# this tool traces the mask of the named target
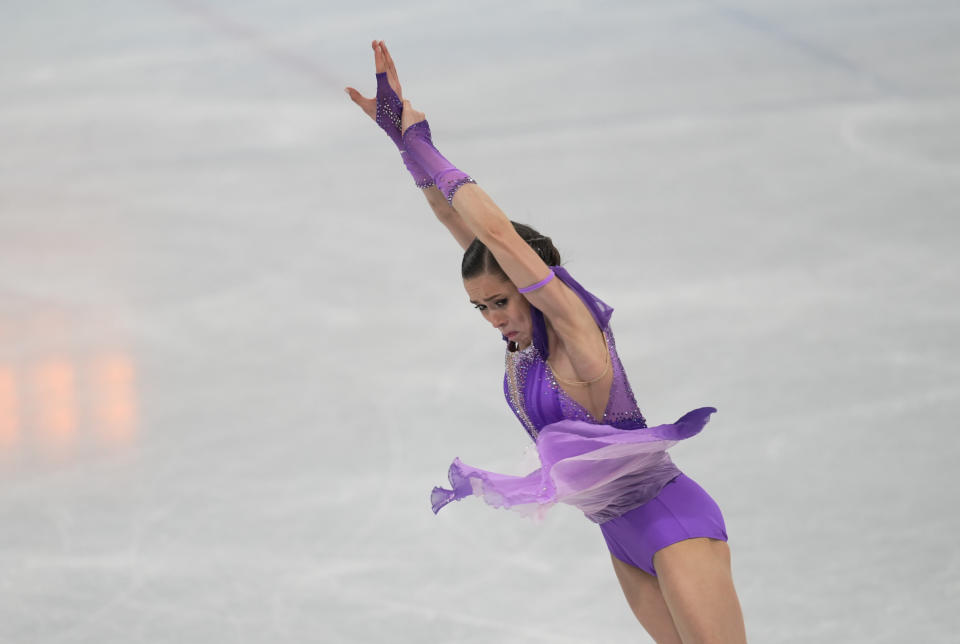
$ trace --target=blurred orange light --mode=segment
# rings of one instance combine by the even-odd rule
[[[69,443],[77,428],[77,417],[74,368],[70,363],[64,360],[49,360],[36,368],[34,377],[38,401],[39,425],[48,442],[54,446],[61,447]]]
[[[12,447],[19,441],[20,431],[20,422],[16,386],[13,369],[0,364],[0,449],[6,449]]]
[[[110,442],[120,443],[129,441],[135,432],[136,411],[135,370],[129,355],[119,353],[102,356],[95,360],[92,368],[93,376],[93,390],[95,394],[94,406],[95,422],[103,438]]]

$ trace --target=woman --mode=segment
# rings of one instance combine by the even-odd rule
[[[612,309],[576,282],[560,264],[560,256],[550,240],[531,228],[509,221],[491,198],[467,175],[442,156],[433,146],[426,118],[403,99],[394,61],[382,40],[373,42],[378,87],[376,98],[365,98],[353,87],[345,91],[393,139],[418,187],[422,188],[434,212],[465,251],[461,272],[469,299],[508,344],[504,389],[508,402],[536,444],[542,467],[522,478],[475,469],[455,459],[449,471],[453,490],[435,489],[432,498],[435,512],[451,501],[475,494],[494,506],[540,514],[558,501],[575,505],[599,525],[611,553],[613,566],[629,605],[647,632],[658,642],[745,642],[745,628],[730,569],[730,557],[723,517],[712,498],[673,464],[665,450],[676,442],[698,433],[715,410],[708,407],[692,411],[675,423],[649,428],[637,406],[616,351],[609,321]]]

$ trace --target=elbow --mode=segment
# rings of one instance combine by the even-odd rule
[[[501,248],[505,247],[509,240],[517,236],[516,232],[511,221],[504,216],[501,216],[486,223],[482,230],[478,231],[477,237],[490,249]]]

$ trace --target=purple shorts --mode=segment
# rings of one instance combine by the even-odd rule
[[[690,538],[706,537],[727,541],[727,536],[724,520],[718,505],[694,480],[682,473],[664,486],[657,496],[648,502],[600,525],[601,530],[610,552],[616,558],[656,576],[653,561],[654,553],[669,545]]]

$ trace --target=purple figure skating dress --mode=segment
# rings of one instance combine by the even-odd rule
[[[525,349],[506,353],[504,391],[509,405],[535,443],[541,467],[525,476],[513,476],[481,470],[454,459],[448,474],[452,489],[434,488],[431,499],[434,513],[452,501],[474,494],[495,507],[504,507],[538,517],[558,501],[579,507],[588,518],[599,525],[612,555],[655,576],[653,554],[663,547],[688,538],[703,537],[728,540],[720,508],[704,490],[675,466],[666,451],[673,445],[700,432],[716,410],[710,406],[692,410],[672,424],[647,427],[618,356],[609,322],[613,309],[576,282],[563,267],[555,266],[552,271],[586,304],[607,342],[613,374],[609,400],[602,418],[596,419],[561,388],[547,363],[548,351],[545,321],[541,312],[532,306],[533,343]]]

